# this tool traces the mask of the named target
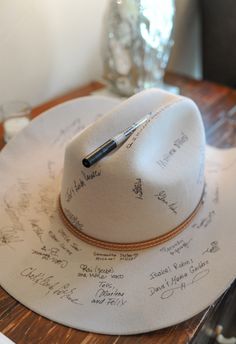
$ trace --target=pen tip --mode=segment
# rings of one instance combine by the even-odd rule
[[[88,159],[84,159],[83,158],[82,163],[86,168],[89,168],[91,165]]]

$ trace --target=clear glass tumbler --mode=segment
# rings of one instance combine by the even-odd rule
[[[0,106],[0,117],[3,123],[3,128],[4,140],[6,143],[13,137],[21,130],[29,124],[31,116],[31,107],[27,102],[21,101],[10,101],[6,103],[5,103]]]

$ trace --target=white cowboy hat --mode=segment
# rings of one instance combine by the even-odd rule
[[[105,97],[87,97],[67,102],[48,111],[37,119],[5,147],[0,154],[0,219],[0,281],[3,288],[23,304],[41,315],[58,322],[78,329],[109,334],[135,334],[163,328],[186,320],[210,305],[232,282],[236,274],[235,258],[236,246],[235,220],[236,149],[220,150],[205,146],[204,131],[200,114],[195,104],[189,99],[153,89],[140,93],[123,102]],[[92,151],[147,114],[147,118],[122,145],[89,168],[83,167],[82,160]]]

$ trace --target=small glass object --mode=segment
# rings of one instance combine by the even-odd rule
[[[3,122],[3,128],[4,140],[6,143],[20,131],[29,124],[30,120],[31,111],[31,107],[27,102],[21,101],[11,101],[1,105],[0,110],[0,116]]]
[[[107,15],[106,24],[107,22],[104,55],[104,77],[113,92],[123,96],[130,96],[137,92],[150,87],[159,87],[174,93],[179,93],[179,88],[168,85],[163,82],[164,73],[169,59],[171,48],[174,42],[172,37],[173,31],[175,12],[175,0],[110,0],[110,4]]]

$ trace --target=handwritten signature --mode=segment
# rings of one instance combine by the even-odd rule
[[[78,229],[82,231],[84,230],[84,226],[80,221],[77,216],[72,213],[67,207],[66,209],[65,207],[64,212],[69,221]]]
[[[15,229],[10,227],[4,227],[0,229],[0,246],[8,246],[12,248],[11,244],[16,243],[24,241],[23,240],[19,235]]]
[[[103,304],[109,306],[123,307],[128,301],[125,296],[125,292],[117,288],[111,283],[109,283],[105,281],[99,281],[98,286],[98,288],[92,300],[91,299],[91,303],[99,304]]]
[[[143,193],[142,182],[141,178],[136,178],[136,183],[135,181],[134,186],[132,190],[136,195],[136,198],[143,200]]]
[[[203,217],[199,223],[194,223],[192,226],[192,228],[196,228],[199,229],[208,227],[211,223],[216,214],[215,210],[210,211],[204,218]]]
[[[74,196],[80,192],[80,190],[84,189],[88,184],[91,181],[95,178],[100,177],[102,172],[101,172],[100,168],[99,170],[96,170],[96,169],[89,173],[85,173],[84,171],[81,171],[81,177],[77,180],[73,180],[73,184],[68,187],[66,191],[65,198],[68,203],[72,200]]]
[[[207,253],[215,253],[220,250],[220,248],[218,242],[219,241],[214,241],[210,243],[210,247],[209,247],[202,253],[203,255]]]
[[[36,285],[40,286],[46,290],[46,295],[50,294],[50,293],[56,296],[61,299],[64,299],[76,305],[82,305],[82,304],[76,294],[78,293],[78,289],[74,287],[71,287],[71,284],[67,282],[68,283],[63,283],[56,280],[54,275],[47,274],[43,272],[37,270],[37,268],[31,267],[27,267],[20,272],[20,275],[26,279],[31,281],[34,285]]]
[[[168,152],[163,155],[162,158],[157,161],[157,163],[162,169],[166,168],[169,163],[176,154],[178,150],[182,148],[182,147],[189,139],[187,135],[183,132],[181,132],[180,136],[174,141],[172,145],[169,149]]]
[[[42,244],[43,242],[43,238],[44,230],[39,226],[38,221],[39,220],[32,219],[31,218],[30,223],[32,227],[33,231],[36,235],[40,241]]]
[[[67,267],[68,263],[68,261],[59,257],[60,250],[57,248],[48,248],[44,245],[41,249],[42,250],[32,250],[32,254],[35,255],[39,256],[42,260],[50,261],[55,264],[59,266],[60,268],[64,268]]]
[[[12,224],[12,228],[17,232],[18,231],[24,231],[24,228],[21,222],[20,221],[18,214],[16,212],[15,208],[10,202],[7,198],[6,194],[4,198],[4,202],[5,210],[6,212],[9,217]]]
[[[169,209],[170,210],[175,214],[177,214],[177,208],[178,210],[177,203],[178,202],[170,202],[168,199],[168,197],[166,191],[163,190],[161,191],[157,194],[153,195],[159,200],[165,204]]]
[[[177,286],[167,289],[162,292],[160,296],[162,300],[172,297],[177,290],[183,291],[181,290],[183,290],[204,278],[209,274],[210,270],[209,269],[205,269],[194,275],[194,276],[190,282],[186,283],[187,282],[182,282]],[[153,296],[157,292],[161,290],[158,288],[151,287],[150,289],[149,287],[150,292],[150,296]],[[164,287],[163,289],[165,289]]]

